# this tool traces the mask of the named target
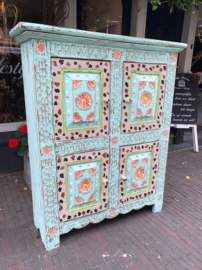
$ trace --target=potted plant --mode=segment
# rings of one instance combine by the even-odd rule
[[[8,145],[10,148],[17,149],[18,151],[18,155],[23,156],[24,156],[24,177],[31,190],[31,183],[30,164],[29,157],[28,146],[27,129],[27,125],[23,125],[19,127],[18,127],[16,131],[16,135],[18,139],[10,139]]]

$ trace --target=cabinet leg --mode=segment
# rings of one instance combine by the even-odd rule
[[[44,243],[46,250],[48,250],[49,251],[59,247],[60,245],[60,236],[58,231],[54,233],[55,229],[52,229],[51,232],[52,234],[49,233],[48,235],[44,235],[44,238],[42,234],[41,236],[43,244]]]
[[[152,210],[153,213],[156,213],[161,211],[163,206],[163,198],[164,197],[158,196],[162,198],[161,199],[157,199],[157,202],[153,205]]]

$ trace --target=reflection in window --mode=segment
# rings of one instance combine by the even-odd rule
[[[34,23],[40,23],[52,25],[59,25],[64,22],[64,20],[68,19],[70,11],[68,0],[25,0],[27,1],[19,0],[4,0],[0,2],[0,123],[5,123],[22,121],[26,119],[24,94],[22,72],[21,62],[20,47],[9,35],[9,31],[20,21],[24,21]]]
[[[82,0],[81,3],[82,7],[81,24],[81,29],[84,30],[98,32],[108,33],[113,34],[117,34],[121,35],[122,27],[122,1],[120,0]]]

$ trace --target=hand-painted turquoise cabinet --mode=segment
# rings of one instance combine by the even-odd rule
[[[32,184],[34,217],[36,227],[40,229],[42,240],[48,250],[58,247],[60,242],[60,235],[68,232],[74,228],[81,228],[91,223],[97,223],[106,218],[113,218],[120,214],[124,214],[134,209],[139,209],[146,205],[153,205],[153,212],[159,212],[162,208],[170,123],[177,58],[177,53],[186,48],[184,44],[111,35],[26,23],[20,23],[9,33],[21,46],[27,117]]]

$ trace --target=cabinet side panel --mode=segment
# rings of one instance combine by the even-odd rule
[[[21,54],[23,69],[24,92],[25,96],[26,108],[26,115],[28,131],[29,155],[30,158],[31,176],[32,196],[33,202],[34,222],[36,227],[40,229],[42,240],[45,233],[44,208],[43,201],[43,197],[41,175],[41,166],[39,144],[39,140],[37,108],[36,93],[35,89],[34,74],[33,54],[32,47],[30,41],[25,43],[21,44]]]

